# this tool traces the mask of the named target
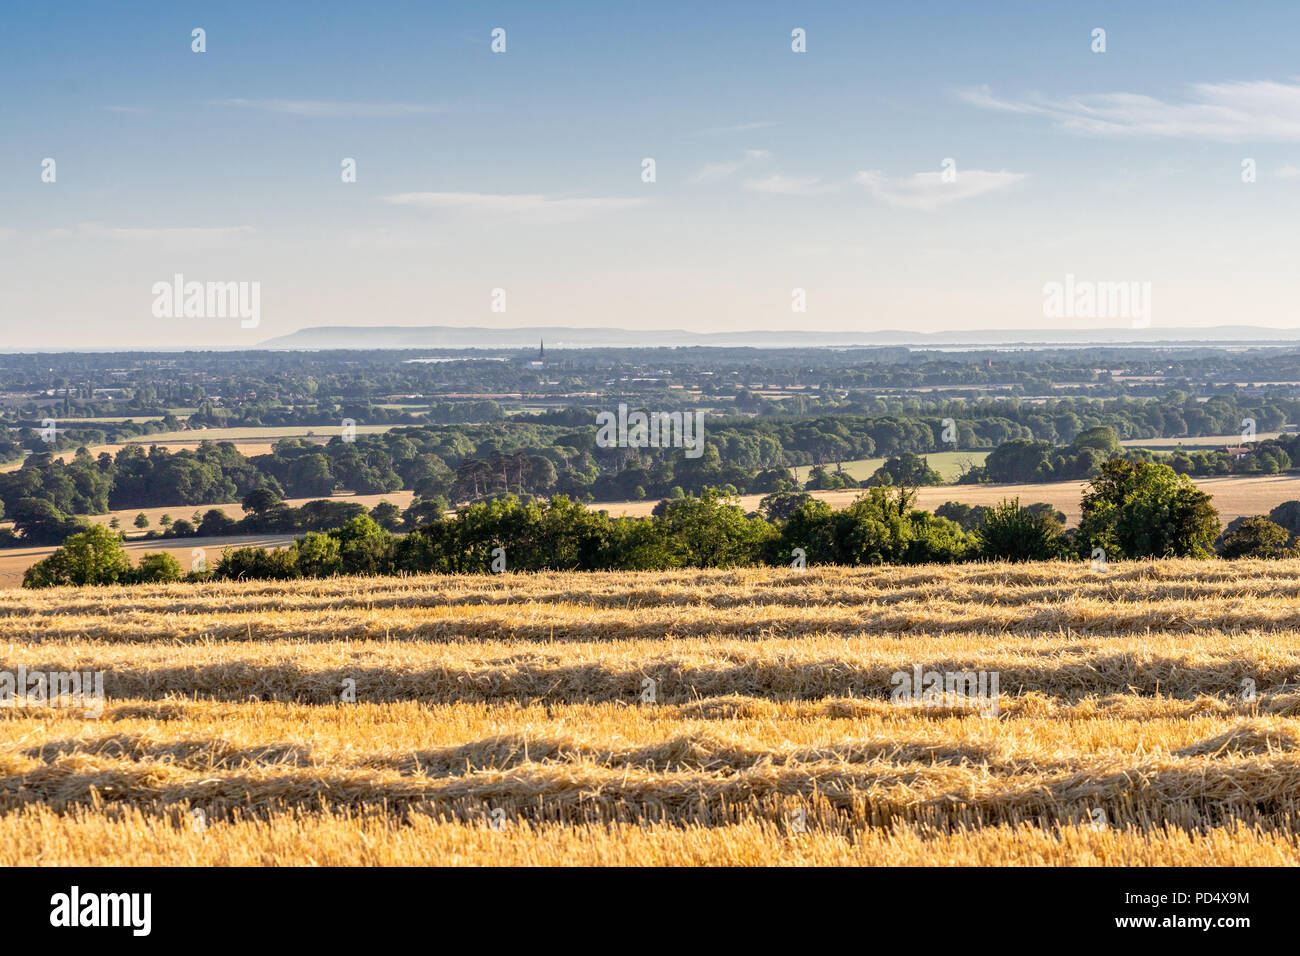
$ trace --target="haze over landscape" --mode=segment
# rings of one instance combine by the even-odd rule
[[[807,52],[792,53],[792,11],[779,4],[626,7],[559,16],[525,3],[485,8],[399,4],[360,17],[351,2],[310,5],[227,5],[204,12],[206,52],[190,51],[191,11],[160,3],[129,4],[102,18],[92,3],[15,7],[0,38],[0,81],[30,94],[7,102],[0,184],[1,348],[249,346],[308,327],[417,325],[685,329],[701,333],[808,328],[831,332],[1087,329],[1129,322],[1081,318],[1044,321],[1043,285],[1064,279],[1151,283],[1151,327],[1297,326],[1292,224],[1300,213],[1300,91],[1291,39],[1300,27],[1300,9],[1285,3],[1253,3],[1247,16],[1209,4],[1091,4],[1086,12],[1016,1],[977,13],[951,2],[879,11],[838,2],[797,12]],[[179,274],[190,280],[260,282],[263,305],[256,329],[218,318],[155,317],[151,286]],[[492,18],[509,21],[506,52],[491,51]],[[1089,32],[1104,24],[1107,50],[1093,53]],[[792,289],[805,290],[807,313],[792,314]],[[43,159],[57,161],[57,181],[42,182]],[[506,290],[505,313],[493,312],[493,289]],[[341,181],[344,160],[355,160],[355,182]],[[655,160],[654,182],[643,181],[644,159]]]
[[[889,866],[867,894],[891,951],[993,927],[1040,949],[1130,927],[1233,931],[1286,921],[1283,872],[1300,868],[1300,319],[1293,232],[1300,212],[1300,5],[1184,3],[563,3],[77,3],[0,7],[0,612],[0,894],[14,931],[103,930],[190,946],[211,900],[224,906],[204,941],[291,947],[372,945],[376,923],[438,906],[415,866]],[[592,913],[613,917],[625,946],[678,933],[678,898],[587,889],[550,872],[525,899],[590,931]],[[452,915],[477,926],[464,900],[481,900],[496,949],[511,889],[480,876]],[[764,875],[764,892],[829,927],[845,907]],[[947,884],[935,874],[951,866],[999,869]],[[1149,875],[1134,867],[1275,867]]]
[[[294,349],[527,348],[549,342],[552,348],[615,347],[631,348],[694,347],[743,347],[770,348],[789,347],[908,346],[931,348],[1035,344],[1069,345],[1158,343],[1163,344],[1247,343],[1276,344],[1300,339],[1300,330],[1263,328],[1258,326],[1186,328],[997,329],[934,332],[930,333],[889,330],[870,332],[826,332],[807,330],[700,332],[679,329],[643,330],[608,328],[540,327],[529,328],[337,326],[305,329],[259,343],[263,349]]]

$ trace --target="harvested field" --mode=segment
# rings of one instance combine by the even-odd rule
[[[947,501],[959,501],[974,505],[995,505],[1005,498],[1019,498],[1022,503],[1048,502],[1066,515],[1067,526],[1077,525],[1080,518],[1080,500],[1087,482],[1056,482],[1013,485],[962,485],[919,488],[917,506],[932,511]],[[1240,516],[1264,514],[1285,501],[1300,500],[1300,476],[1260,476],[1195,479],[1198,486],[1210,495],[1224,525]],[[168,551],[188,567],[190,550],[201,546],[218,555],[223,547],[248,546],[259,542],[273,547],[292,542],[293,535],[199,539],[140,539],[132,522],[141,509],[128,509],[107,514],[84,516],[93,523],[106,524],[116,516],[134,556],[150,551]],[[0,549],[0,588],[18,586],[27,567],[51,553],[54,547],[15,549]],[[156,530],[163,513],[175,518],[190,518],[195,513],[218,507],[236,520],[244,515],[238,503],[217,504],[142,509]],[[589,508],[606,511],[612,516],[648,517],[658,501],[647,500],[636,502],[592,503]],[[381,494],[334,496],[334,500],[353,501],[370,508],[386,500],[404,509],[414,500],[411,490]],[[859,489],[840,491],[818,491],[811,494],[837,508],[847,507],[862,493]],[[747,495],[738,500],[746,510],[757,510],[762,495]],[[315,499],[301,498],[286,502],[295,507]]]
[[[983,465],[989,453],[988,449],[951,452],[932,452],[922,456],[930,467],[939,473],[947,481],[956,481],[965,470],[973,466]],[[885,464],[885,457],[839,462],[838,467],[856,480],[863,481],[871,477],[878,468]],[[790,469],[798,480],[802,483],[807,481],[814,466],[801,464]],[[837,463],[823,465],[830,472],[837,471]]]
[[[191,521],[195,512],[201,516],[211,509],[221,510],[233,520],[240,520],[245,514],[239,502],[227,502],[198,505],[126,509],[95,515],[83,515],[89,522],[97,524],[109,524],[114,517],[118,518],[120,527],[130,540],[142,534],[133,526],[134,519],[141,512],[150,520],[149,530],[161,530],[160,522],[163,515],[170,515],[174,520],[183,518]],[[325,500],[356,503],[369,509],[383,501],[388,501],[404,509],[410,505],[415,494],[408,490],[387,493],[362,495],[342,493],[336,495],[285,499],[285,503],[291,507],[298,507],[310,501]]]
[[[184,450],[196,450],[201,443],[201,439],[191,438],[187,439],[155,440],[150,436],[116,444],[91,445],[86,446],[88,453],[95,457],[105,452],[114,456],[129,443],[139,445],[147,449],[155,445],[174,453]],[[233,442],[242,455],[251,457],[271,453],[274,443],[266,440],[248,439]],[[65,463],[72,461],[78,449],[68,449],[52,455]],[[0,471],[15,471],[22,467],[22,459],[0,465]]]
[[[1300,864],[1300,562],[1113,562],[1104,574],[1070,563],[936,567],[392,578],[0,592],[0,671],[103,671],[103,706],[0,706],[0,864],[568,864],[1213,865]],[[981,671],[998,683],[980,699],[892,700],[900,676]]]
[[[161,520],[165,514],[175,519],[191,520],[196,512],[201,516],[211,509],[223,510],[233,521],[245,517],[240,503],[227,503],[120,510],[98,515],[82,515],[89,523],[108,525],[115,516],[125,537],[124,546],[135,563],[145,553],[166,552],[177,558],[185,569],[191,567],[193,550],[200,547],[206,552],[209,563],[214,563],[224,549],[256,546],[279,547],[291,543],[297,535],[286,533],[220,536],[197,538],[148,538],[132,524],[137,514],[144,513],[151,523],[145,531],[162,531]],[[55,551],[53,546],[0,549],[0,589],[19,587],[26,569]],[[365,495],[343,494],[334,495],[329,500],[359,504],[369,509],[386,500],[403,509],[409,506],[414,496],[410,490],[389,493]],[[321,498],[294,498],[285,501],[289,506],[296,507]]]
[[[87,446],[88,451],[93,457],[105,452],[114,456],[127,445],[138,445],[146,449],[154,445],[166,448],[173,453],[183,450],[195,450],[203,441],[232,442],[242,454],[249,457],[271,453],[274,443],[284,438],[305,438],[324,445],[332,437],[340,433],[341,426],[322,425],[318,426],[252,426],[221,428],[197,428],[138,436],[115,443]],[[96,419],[60,419],[60,426],[73,423],[92,428],[96,422],[106,423],[130,420],[121,417]],[[354,427],[357,434],[382,434],[396,426],[388,425],[359,425]],[[54,455],[64,462],[72,461],[78,449],[67,449]],[[22,467],[22,460],[1,464],[0,471],[12,471]]]
[[[256,547],[273,548],[290,544],[295,536],[291,534],[266,534],[189,538],[129,539],[123,545],[133,564],[138,564],[142,554],[164,552],[175,557],[184,569],[192,568],[197,557],[196,550],[201,550],[209,566],[214,566],[226,548]],[[47,547],[0,549],[0,588],[19,588],[27,568],[53,553],[57,548]]]
[[[923,487],[918,490],[916,507],[931,511],[948,501],[990,506],[1010,498],[1019,498],[1023,505],[1038,502],[1047,502],[1066,515],[1066,526],[1078,525],[1081,515],[1081,498],[1088,485],[1084,480],[1046,483],[953,485]],[[1275,475],[1269,476],[1194,478],[1196,486],[1210,495],[1223,525],[1240,516],[1264,514],[1285,501],[1300,500],[1300,475]],[[608,511],[613,516],[648,517],[658,501],[647,500],[592,504],[593,509]],[[863,492],[852,490],[810,492],[813,496],[839,509],[849,505]],[[763,495],[742,495],[739,503],[747,510],[757,510]]]

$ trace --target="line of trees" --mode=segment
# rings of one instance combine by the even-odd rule
[[[1261,432],[1282,427],[1290,409],[1268,402],[1250,404],[1228,395],[1201,403],[1175,392],[1162,401],[1053,400],[1040,405],[1007,401],[956,403],[949,404],[916,402],[912,415],[709,418],[703,455],[688,459],[680,449],[598,447],[593,409],[573,408],[547,415],[471,424],[430,425],[344,439],[338,434],[325,443],[301,438],[279,440],[269,454],[244,457],[232,443],[203,441],[197,449],[176,452],[134,445],[93,457],[82,448],[66,465],[43,448],[29,456],[18,470],[0,474],[0,500],[11,515],[22,499],[44,500],[65,516],[128,508],[171,507],[231,502],[262,486],[285,498],[326,497],[340,488],[367,495],[410,489],[424,497],[443,495],[455,504],[503,494],[563,495],[582,500],[653,499],[718,487],[763,494],[795,488],[791,467],[882,457],[891,460],[872,480],[931,482],[936,476],[923,466],[919,479],[911,475],[920,456],[941,450],[994,448],[983,467],[972,470],[966,480],[1019,482],[1090,477],[1105,458],[1117,454],[1121,437],[1232,433],[1249,417]],[[1185,474],[1286,471],[1300,454],[1300,435],[1257,444],[1246,456],[1176,452],[1166,462]],[[811,487],[847,486],[849,482],[822,469],[814,473]]]
[[[1109,559],[1213,556],[1217,550],[1225,557],[1285,557],[1297,554],[1295,526],[1300,526],[1300,502],[1289,503],[1286,527],[1261,515],[1235,522],[1222,535],[1218,515],[1206,494],[1167,465],[1114,458],[1106,462],[1083,499],[1081,527],[1066,532],[1053,508],[1008,500],[977,515],[950,508],[953,518],[914,508],[915,488],[883,485],[872,487],[850,506],[839,511],[803,493],[780,492],[765,499],[760,512],[749,514],[717,490],[660,503],[648,519],[612,518],[561,495],[544,504],[508,498],[473,504],[452,515],[429,513],[410,533],[393,533],[368,514],[357,514],[337,529],[304,533],[285,549],[228,548],[212,571],[185,573],[167,556],[150,555],[132,570],[114,533],[101,527],[73,536],[64,547],[26,572],[24,587],[197,579],[296,579],[348,574],[365,575],[560,570],[654,570],[761,565],[850,565],[940,563],[977,560]]]
[[[1097,474],[1102,462],[1117,456],[1169,465],[1180,474],[1203,476],[1238,474],[1276,474],[1290,470],[1300,448],[1300,433],[1222,449],[1192,450],[1177,449],[1168,453],[1139,449],[1125,449],[1114,430],[1106,425],[1082,431],[1070,444],[1060,446],[1044,441],[1015,438],[1000,445],[986,457],[984,464],[970,469],[959,479],[959,483],[997,482],[1002,483],[1024,483],[1091,478]]]

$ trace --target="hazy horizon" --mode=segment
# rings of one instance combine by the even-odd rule
[[[1300,346],[1300,331],[1242,326],[1208,326],[1203,328],[1137,329],[1111,327],[1087,329],[947,330],[925,333],[884,330],[860,333],[817,330],[737,330],[729,332],[696,333],[680,329],[645,330],[610,327],[564,327],[546,326],[489,328],[484,326],[412,326],[338,326],[310,327],[250,344],[151,346],[89,346],[0,347],[0,354],[238,351],[408,351],[417,352],[466,351],[496,352],[530,350],[543,343],[548,352],[591,349],[633,350],[753,348],[756,352],[796,349],[847,349],[901,348],[916,352],[1042,351],[1099,348],[1135,350],[1169,348],[1286,349]],[[454,342],[433,339],[417,344],[389,337],[393,332],[487,332],[483,338],[458,337]]]
[[[575,327],[722,332],[805,329],[821,332],[944,332],[1125,327],[1129,316],[1049,315],[1048,284],[1132,285],[1134,328],[1298,327],[1289,228],[1300,209],[1300,79],[1292,49],[1300,8],[1265,1],[1240,12],[1202,3],[1094,6],[1086,12],[1015,3],[978,11],[953,2],[899,9],[726,3],[703,9],[679,3],[613,10],[391,6],[359,16],[353,4],[235,5],[207,12],[148,2],[110,10],[88,2],[5,11],[0,75],[25,96],[6,101],[0,227],[6,281],[0,287],[0,350],[246,348],[304,328],[327,326]],[[177,282],[257,284],[257,320],[158,306],[156,287]],[[505,52],[493,52],[495,29],[505,30]],[[345,161],[355,160],[355,182],[344,182]]]

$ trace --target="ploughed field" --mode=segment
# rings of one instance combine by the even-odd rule
[[[1300,562],[1168,561],[1092,565],[1080,563],[388,578],[0,592],[0,672],[103,671],[103,706],[0,705],[0,865],[45,864],[1298,864],[1300,856]],[[899,697],[911,680],[978,674],[960,695]]]

